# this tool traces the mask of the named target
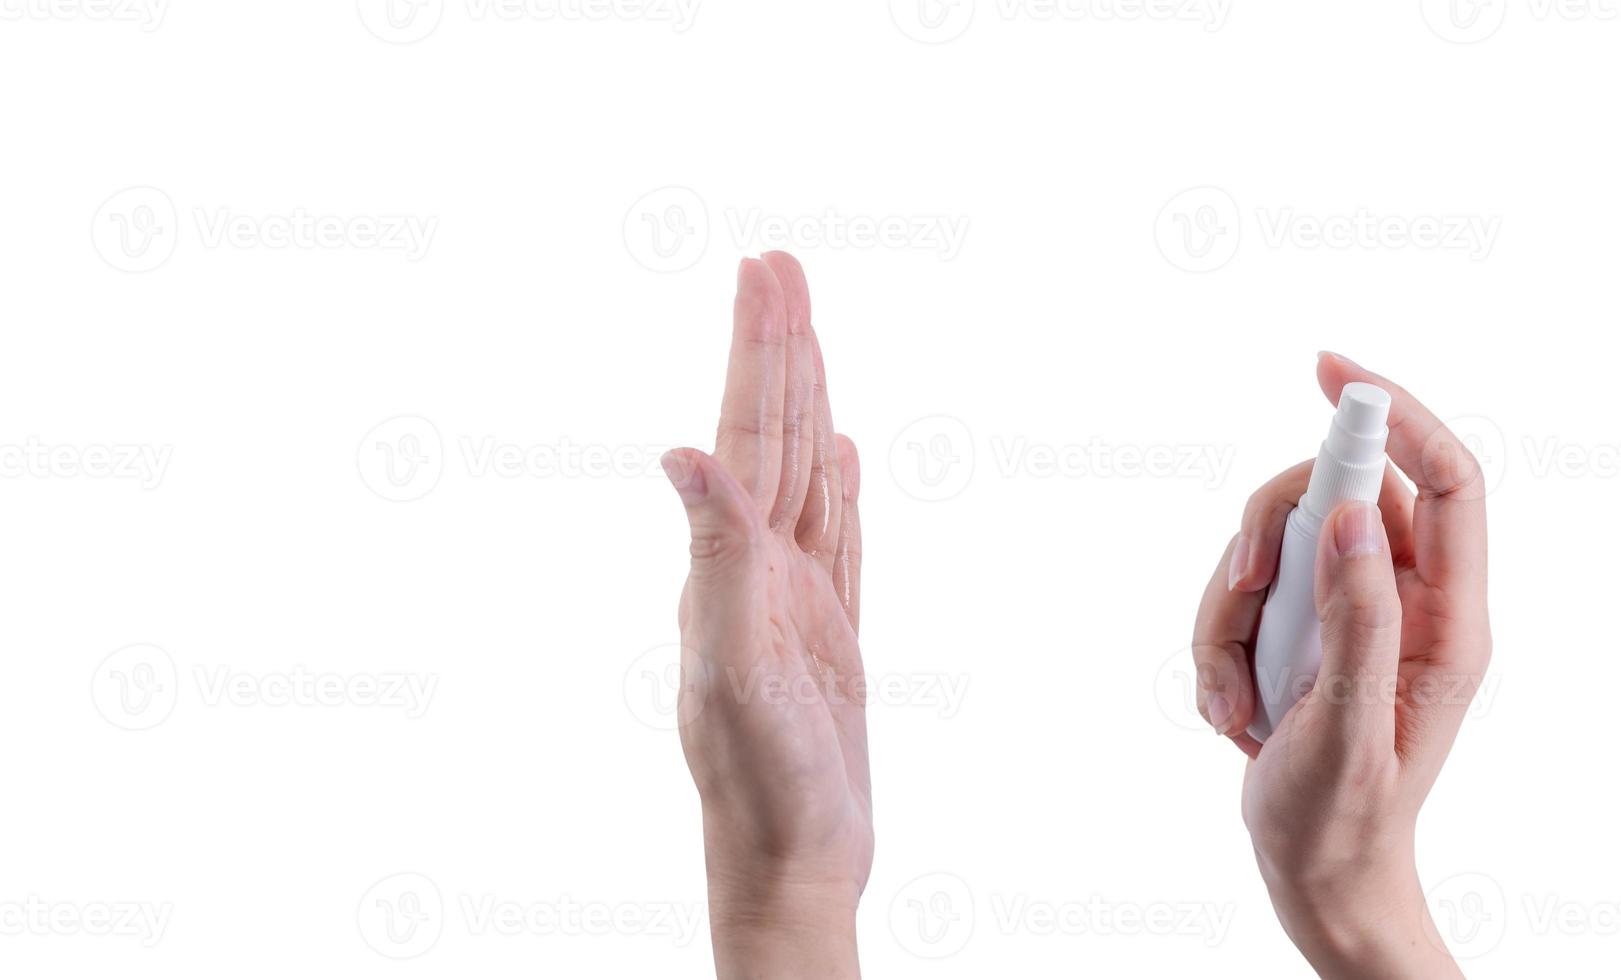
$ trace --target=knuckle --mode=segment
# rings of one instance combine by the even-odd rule
[[[1425,484],[1430,487],[1431,496],[1476,499],[1483,496],[1483,478],[1481,465],[1475,454],[1443,428],[1437,432],[1436,437],[1427,440],[1420,454],[1420,464]]]

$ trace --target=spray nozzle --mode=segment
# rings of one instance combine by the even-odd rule
[[[1382,440],[1386,432],[1386,423],[1392,400],[1388,393],[1375,385],[1362,382],[1351,382],[1344,387],[1339,400],[1334,423],[1351,435],[1361,437],[1377,437]]]
[[[1325,518],[1338,504],[1354,499],[1372,502],[1376,500],[1383,475],[1387,420],[1392,400],[1386,391],[1372,384],[1355,382],[1346,385],[1342,391],[1332,425],[1314,466],[1307,492],[1301,502],[1302,507],[1319,519]]]

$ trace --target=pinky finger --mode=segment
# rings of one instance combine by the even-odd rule
[[[862,550],[860,522],[857,504],[860,482],[859,460],[854,444],[846,435],[836,435],[836,448],[842,498],[839,519],[839,528],[832,574],[833,585],[853,629],[859,632],[860,585]]]

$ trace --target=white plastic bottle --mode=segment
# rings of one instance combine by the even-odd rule
[[[1255,649],[1256,708],[1248,733],[1264,743],[1293,705],[1312,688],[1321,663],[1320,623],[1315,606],[1314,577],[1319,534],[1327,517],[1341,504],[1354,500],[1377,503],[1385,466],[1386,425],[1391,399],[1386,391],[1368,383],[1352,382],[1343,388],[1332,424],[1313,467],[1307,491],[1287,518],[1278,568],[1263,609]]]

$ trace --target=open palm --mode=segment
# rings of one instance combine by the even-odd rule
[[[867,881],[873,848],[862,665],[858,646],[860,535],[856,506],[859,472],[854,445],[833,430],[819,346],[811,326],[809,293],[799,264],[786,253],[769,253],[761,260],[745,260],[739,269],[731,351],[715,454],[680,448],[667,455],[664,464],[686,507],[691,528],[692,565],[680,603],[683,684],[679,712],[684,750],[702,800],[711,873],[755,874],[764,862],[776,873],[850,890],[852,904]]]

